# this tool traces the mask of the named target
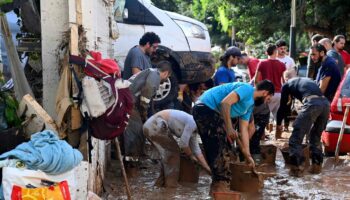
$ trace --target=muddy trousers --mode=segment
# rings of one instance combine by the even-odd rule
[[[327,122],[329,114],[329,101],[325,98],[316,98],[318,99],[313,99],[309,102],[305,103],[301,111],[296,119],[294,123],[293,128],[292,134],[289,140],[289,152],[291,160],[291,164],[297,166],[301,165],[305,159],[303,155],[303,150],[302,143],[305,135],[309,133],[309,139],[312,163],[320,165],[323,161],[323,157],[321,145],[321,136],[322,132],[326,127]]]
[[[153,116],[148,120],[146,122],[143,128],[145,137],[149,140],[159,153],[161,158],[161,168],[160,175],[158,179],[155,184],[158,186],[173,187],[177,186],[178,178],[179,180],[180,160],[180,149],[170,130],[168,128],[167,122],[158,117]]]
[[[196,104],[193,108],[193,116],[195,121],[197,125],[198,131],[202,141],[207,161],[212,172],[212,181],[230,181],[231,177],[230,164],[235,157],[226,138],[226,133],[224,130],[224,122],[221,118],[219,114],[204,104]]]
[[[264,134],[264,130],[267,125],[269,122],[269,118],[270,114],[268,113],[266,114],[256,114],[254,115],[255,131],[251,139],[250,140],[250,153],[253,154],[260,154],[260,141],[262,137]]]
[[[145,137],[144,137],[142,128],[143,126],[140,113],[136,107],[137,106],[134,106],[128,122],[128,124],[125,131],[124,130],[123,138],[124,148],[124,152],[123,152],[125,156],[130,156],[136,158],[138,158],[144,155],[144,151]]]

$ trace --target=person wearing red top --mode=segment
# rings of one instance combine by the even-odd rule
[[[336,35],[333,40],[333,47],[337,52],[341,54],[342,57],[345,64],[344,70],[344,74],[350,67],[350,54],[345,50],[344,49],[345,43],[346,41],[344,36],[342,35]]]
[[[257,66],[259,64],[260,60],[256,58],[250,57],[245,53],[242,53],[242,56],[240,60],[240,64],[246,65],[247,66],[250,78],[250,80],[253,80],[256,72]]]
[[[278,60],[277,59],[277,46],[273,44],[269,44],[268,43],[266,52],[268,56],[267,60],[260,61],[260,63],[258,64],[256,73],[255,78],[255,84],[259,84],[259,80],[265,80],[265,79],[269,80],[274,84],[275,88],[275,93],[274,95],[268,104],[270,111],[273,115],[274,120],[276,120],[277,116],[277,112],[279,108],[279,106],[281,95],[281,88],[284,81],[283,77],[283,73],[286,69],[286,65]]]

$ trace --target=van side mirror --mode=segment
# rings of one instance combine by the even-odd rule
[[[123,13],[123,19],[128,19],[128,17],[129,13],[127,8],[124,8]]]

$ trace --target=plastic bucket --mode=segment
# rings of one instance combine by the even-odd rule
[[[241,194],[238,192],[215,192],[213,193],[214,199],[215,200],[240,200],[241,198]]]
[[[179,178],[179,182],[183,182],[198,183],[199,177],[199,168],[198,170],[196,164],[187,157],[183,155],[181,155],[180,158],[180,167]]]
[[[234,163],[230,165],[232,177],[231,178],[230,189],[235,191],[244,192],[257,192],[261,189],[263,188],[263,182],[264,178],[262,175],[253,173],[251,167],[248,166],[244,163]]]
[[[276,146],[272,145],[261,145],[260,147],[261,151],[261,155],[262,159],[261,164],[265,164],[264,163],[268,164],[275,165],[276,156],[277,148]]]

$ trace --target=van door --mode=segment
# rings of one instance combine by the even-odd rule
[[[114,6],[114,19],[117,23],[117,27],[118,29],[119,35],[118,39],[114,43],[114,47],[115,57],[118,61],[119,65],[123,70],[124,66],[124,62],[127,54],[130,49],[134,46],[139,44],[140,39],[145,32],[145,28],[144,24],[141,19],[142,19],[142,15],[141,10],[139,4],[137,0],[116,0]]]

